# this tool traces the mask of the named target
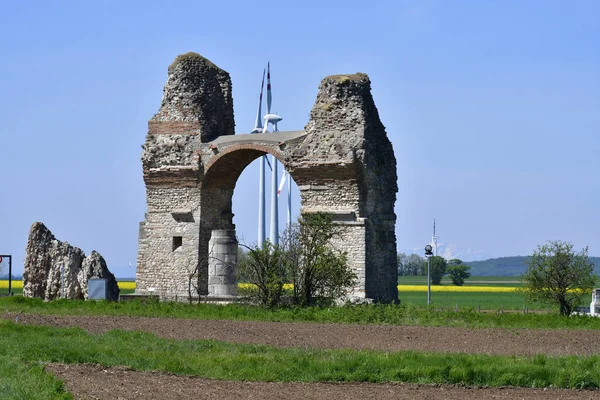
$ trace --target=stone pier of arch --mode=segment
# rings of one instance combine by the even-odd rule
[[[143,174],[146,187],[147,210],[145,220],[141,221],[136,276],[136,293],[153,292],[165,297],[188,296],[188,275],[197,268],[200,275],[201,294],[214,295],[209,290],[209,242],[212,231],[233,231],[232,197],[236,181],[246,166],[264,154],[273,154],[290,173],[300,189],[301,213],[328,212],[343,229],[343,235],[331,245],[347,253],[350,266],[358,277],[357,286],[348,289],[348,296],[392,303],[398,299],[395,230],[396,216],[394,211],[397,189],[396,158],[373,100],[368,76],[362,73],[330,76],[322,80],[308,123],[303,130],[260,134],[235,134],[231,79],[229,74],[205,58],[195,53],[188,53],[177,57],[169,67],[161,105],[157,114],[150,119],[142,154]]]

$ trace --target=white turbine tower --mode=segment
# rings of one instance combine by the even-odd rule
[[[291,177],[288,172],[284,170],[282,176],[278,189],[277,196],[279,197],[285,183],[287,177],[287,227],[289,228],[291,224]]]
[[[438,236],[436,236],[435,229],[435,220],[434,218],[433,227],[432,244],[432,245],[434,249],[434,255],[437,256],[437,242]]]
[[[258,246],[262,247],[265,241],[265,156],[261,156],[259,160],[260,171],[259,172],[259,189],[258,224]],[[263,74],[259,99],[256,118],[255,122],[255,126],[251,133],[258,133],[263,132],[261,113],[261,109],[263,92],[265,75],[265,70],[263,70]]]
[[[271,242],[275,246],[279,244],[278,225],[278,210],[277,187],[278,173],[277,160],[273,155],[271,164],[272,176],[271,207],[270,234],[269,238]],[[275,114],[271,114],[271,108],[272,98],[270,78],[270,63],[268,63],[267,72],[267,113],[264,117],[265,121],[265,125],[262,132],[266,134],[269,123],[273,125],[273,131],[278,132],[277,123],[283,119],[279,115]]]

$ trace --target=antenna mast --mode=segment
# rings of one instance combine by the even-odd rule
[[[438,236],[436,236],[435,227],[435,220],[434,218],[433,227],[432,244],[434,248],[434,255],[437,256],[437,242]]]

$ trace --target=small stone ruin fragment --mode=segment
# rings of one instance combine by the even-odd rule
[[[48,301],[60,298],[75,299],[87,299],[88,279],[101,278],[107,279],[107,300],[118,300],[119,290],[115,277],[109,270],[104,259],[98,252],[94,251],[87,257],[82,250],[67,243],[56,239],[49,229],[42,222],[35,222],[30,229],[26,251],[23,274],[23,295],[26,297],[41,298]]]

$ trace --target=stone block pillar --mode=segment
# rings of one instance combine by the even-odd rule
[[[590,314],[595,315],[600,315],[600,289],[594,289],[592,292],[592,301],[590,305]]]
[[[209,243],[209,261],[208,268],[209,272],[208,279],[208,291],[210,295],[217,296],[237,296],[237,271],[238,273],[237,259],[238,243],[235,230],[213,230],[211,236]]]

